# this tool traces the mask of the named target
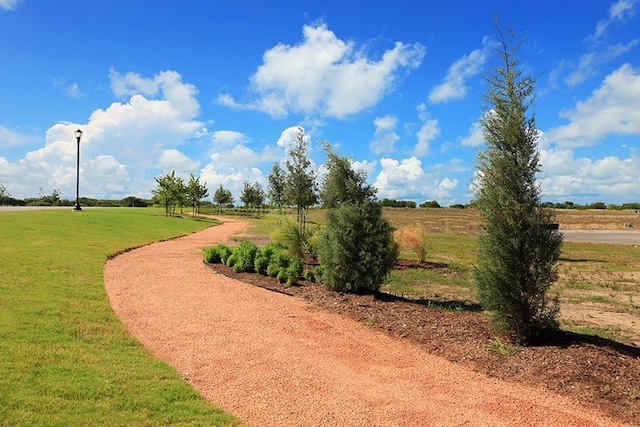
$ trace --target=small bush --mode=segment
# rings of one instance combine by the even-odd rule
[[[286,269],[287,279],[286,281],[288,286],[295,284],[299,279],[303,271],[303,262],[301,258],[296,258],[291,260],[289,267]]]
[[[254,243],[245,240],[234,250],[232,256],[236,256],[237,260],[233,266],[233,268],[236,273],[243,272],[255,272],[254,268],[256,255],[258,251],[258,247]]]
[[[315,282],[316,280],[315,273],[314,269],[309,269],[304,272],[304,279],[309,282]]]
[[[224,263],[229,267],[233,268],[237,261],[237,257],[236,255],[232,253],[229,257],[228,255],[226,262]]]
[[[255,271],[259,274],[266,275],[267,273],[267,269],[269,265],[269,258],[261,254],[260,254],[256,256],[254,266]]]
[[[277,274],[277,278],[278,280],[281,284],[285,284],[287,281],[288,277],[287,270],[281,269],[280,269]]]
[[[207,263],[222,264],[226,263],[227,259],[232,252],[231,248],[223,244],[218,244],[213,246],[205,248],[204,253],[204,261]]]
[[[277,277],[281,269],[278,265],[274,264],[268,264],[266,272],[269,277]]]

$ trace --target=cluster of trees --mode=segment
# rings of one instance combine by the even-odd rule
[[[4,185],[0,183],[0,205],[13,206],[75,206],[75,200],[61,199],[59,190],[55,189],[49,194],[46,194],[44,190],[40,188],[38,197],[21,199],[13,198]],[[82,206],[103,207],[146,207],[153,203],[152,201],[133,196],[128,196],[122,199],[100,199],[80,197],[79,201]]]
[[[559,203],[543,202],[541,207],[560,209],[566,209],[587,210],[591,209],[604,210],[604,209],[611,210],[640,210],[640,203],[625,203],[621,205],[612,204],[608,204],[608,205],[603,202],[598,202],[587,204],[582,205],[569,201]]]
[[[202,199],[209,196],[208,190],[205,184],[200,183],[200,179],[191,174],[187,185],[182,178],[175,176],[175,170],[160,177],[155,178],[157,185],[152,191],[155,200],[160,204],[164,206],[166,215],[175,215],[178,206],[182,212],[183,207],[188,206],[192,208],[193,216],[198,215]]]

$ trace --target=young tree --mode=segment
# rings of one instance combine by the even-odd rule
[[[218,205],[219,210],[224,206],[230,205],[234,202],[232,194],[230,190],[224,188],[222,184],[216,189],[213,197],[213,201]]]
[[[175,214],[175,210],[177,205],[183,206],[185,199],[186,188],[183,179],[175,176],[175,169],[172,172],[160,177],[156,177],[155,180],[157,184],[156,188],[152,189],[152,194],[157,198],[159,202],[165,205],[165,213],[167,216]]]
[[[193,210],[192,216],[196,216],[199,212],[200,202],[203,198],[209,197],[209,193],[206,185],[200,183],[199,178],[195,178],[191,173],[189,181],[186,189],[187,193],[187,198]]]
[[[265,196],[261,185],[257,182],[253,184],[248,181],[244,181],[243,185],[243,189],[240,196],[240,200],[245,204],[245,208],[249,209],[258,208],[264,204],[264,200]]]
[[[268,196],[270,201],[273,206],[277,207],[279,213],[281,213],[284,205],[285,180],[285,176],[284,172],[278,163],[275,163],[268,177]]]
[[[514,43],[515,36],[511,31],[507,40],[495,21],[500,40],[494,49],[500,62],[487,79],[489,87],[485,97],[484,113],[481,122],[487,150],[477,153],[476,205],[481,215],[483,230],[478,239],[478,263],[474,271],[474,277],[478,299],[489,312],[492,325],[511,336],[516,342],[525,343],[533,339],[543,331],[557,327],[558,299],[548,297],[549,288],[557,278],[555,265],[560,255],[562,235],[551,230],[552,214],[540,207],[541,192],[535,176],[540,170],[537,142],[539,135],[535,125],[535,115],[527,112],[534,102],[535,78],[523,76],[516,56],[520,43]]]
[[[376,189],[366,183],[366,174],[354,171],[349,158],[339,156],[331,151],[327,143],[325,149],[328,155],[327,167],[328,171],[322,191],[324,203],[328,206],[326,230],[319,243],[318,254],[323,269],[322,282],[331,290],[350,292],[377,292],[397,261],[399,251],[397,243],[393,240],[393,228],[382,216],[382,207],[376,202]]]
[[[342,157],[333,152],[330,145],[326,142],[322,142],[323,148],[327,154],[328,160],[326,165],[328,172],[324,179],[320,194],[320,198],[324,207],[329,208],[335,208],[345,203],[359,203],[367,201],[375,201],[375,196],[376,192],[373,187],[366,185],[366,174],[362,171],[356,172],[352,167],[350,158],[346,157]]]
[[[297,215],[299,227],[302,234],[304,234],[307,209],[317,203],[316,184],[316,177],[314,172],[311,167],[311,162],[308,157],[308,146],[303,129],[299,126],[299,131],[295,139],[294,145],[289,152],[289,158],[286,160],[285,165],[287,172],[285,182],[284,199],[285,203],[297,207]]]

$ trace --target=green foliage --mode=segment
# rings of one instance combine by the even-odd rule
[[[244,181],[243,188],[239,199],[243,202],[246,209],[253,209],[258,208],[264,205],[264,201],[265,197],[264,191],[261,185],[257,182],[253,183],[253,184],[248,181]]]
[[[282,269],[281,267],[275,264],[271,263],[272,264],[268,264],[266,271],[267,275],[270,277],[277,277],[280,272]]]
[[[280,269],[278,272],[276,277],[281,284],[285,284],[287,281],[289,276],[288,275],[287,270],[283,269]]]
[[[421,208],[441,208],[441,206],[437,201],[433,200],[429,201],[426,201],[421,204],[420,205]]]
[[[232,194],[230,190],[224,188],[222,184],[216,189],[213,198],[213,202],[217,204],[219,209],[225,206],[233,205],[234,202]]]
[[[230,255],[229,255],[225,263],[227,266],[233,268],[236,263],[237,263],[238,259],[237,255],[233,253]]]
[[[313,269],[309,269],[305,271],[304,272],[303,276],[306,281],[310,282],[314,282],[316,281],[315,270]]]
[[[224,264],[232,253],[232,249],[226,245],[221,243],[210,247],[205,248],[204,253],[204,261],[207,263],[220,263]]]
[[[548,290],[557,278],[555,263],[559,260],[562,235],[551,230],[548,226],[552,221],[552,214],[540,208],[540,190],[535,178],[540,169],[538,152],[536,146],[539,135],[535,125],[535,115],[527,116],[527,111],[532,104],[535,79],[523,76],[514,57],[519,46],[513,46],[513,35],[507,41],[495,24],[502,40],[495,50],[501,62],[489,79],[489,88],[485,98],[485,110],[481,123],[488,148],[477,156],[478,181],[476,205],[481,215],[484,228],[478,239],[478,262],[474,272],[477,298],[490,313],[491,325],[498,330],[509,334],[516,343],[523,343],[533,339],[547,329],[557,328],[558,299],[547,297]]]
[[[297,206],[297,212],[298,224],[302,234],[304,234],[306,223],[306,210],[311,206],[317,203],[316,186],[317,188],[315,173],[308,155],[309,148],[308,139],[305,135],[303,127],[299,127],[294,143],[285,162],[286,171],[283,198],[284,203],[293,206]]]
[[[243,272],[255,272],[255,261],[256,255],[258,251],[258,247],[253,243],[244,239],[239,246],[234,249],[232,256],[236,256],[236,260],[232,268],[236,273]]]
[[[302,259],[307,251],[307,244],[310,234],[306,228],[299,227],[299,225],[287,220],[285,220],[280,228],[278,238],[277,236],[278,243],[287,248],[290,255]]]
[[[303,271],[304,264],[302,259],[298,258],[293,258],[286,270],[287,278],[287,285],[291,286],[297,282],[301,276]]]
[[[349,292],[373,292],[378,291],[397,261],[399,251],[398,246],[393,239],[393,229],[389,223],[382,218],[380,205],[374,203],[361,203],[357,204],[348,204],[328,211],[326,233],[320,243],[318,256],[323,268],[322,282],[331,290]]]

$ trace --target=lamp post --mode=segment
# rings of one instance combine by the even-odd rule
[[[78,129],[74,132],[77,142],[77,168],[76,191],[76,203],[73,209],[75,211],[81,211],[82,209],[79,202],[79,176],[80,154],[80,144],[81,138],[83,134],[82,130]]]

